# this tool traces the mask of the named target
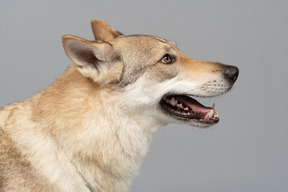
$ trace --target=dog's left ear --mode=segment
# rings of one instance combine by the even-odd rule
[[[93,19],[91,22],[91,25],[94,36],[96,41],[100,41],[107,42],[123,34],[117,31],[108,24],[105,22],[101,20],[97,19]]]
[[[123,69],[123,65],[121,61],[121,57],[117,54],[115,52],[113,48],[110,44],[106,43],[99,43],[93,42],[77,37],[69,35],[65,35],[67,36],[63,36],[63,44],[65,51],[67,55],[77,67],[83,76],[91,78],[95,82],[103,84],[104,83],[114,83],[118,82],[121,76]]]

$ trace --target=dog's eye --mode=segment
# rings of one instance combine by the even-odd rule
[[[170,64],[174,62],[175,58],[169,55],[170,54],[165,54],[160,61],[161,63],[166,64]]]

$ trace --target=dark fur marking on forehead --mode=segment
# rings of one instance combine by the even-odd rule
[[[177,44],[171,41],[169,41],[163,38],[156,36],[149,35],[137,34],[133,34],[131,35],[126,35],[120,36],[117,38],[134,37],[148,37],[155,40],[170,46],[172,49],[177,50],[178,50],[177,45]]]
[[[171,41],[169,41],[165,39],[155,36],[150,36],[153,38],[163,43],[167,44],[173,48],[173,49],[177,48],[177,44]]]

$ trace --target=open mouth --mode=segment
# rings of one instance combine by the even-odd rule
[[[204,125],[211,125],[216,123],[219,121],[219,117],[217,112],[215,110],[215,104],[211,107],[207,107],[203,105],[196,100],[188,96],[184,95],[170,95],[168,96],[164,96],[160,102],[160,105],[163,110],[167,112],[171,115],[179,119],[179,118],[183,120],[192,120]]]

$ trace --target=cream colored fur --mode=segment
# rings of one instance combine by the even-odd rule
[[[3,107],[0,112],[0,192],[20,191],[91,192],[116,192],[126,191],[137,172],[154,134],[160,127],[172,122],[200,126],[199,124],[192,121],[186,122],[175,119],[162,112],[159,106],[159,102],[166,93],[178,93],[206,97],[215,96],[226,92],[232,87],[221,75],[224,64],[194,60],[184,55],[177,49],[175,44],[160,38],[151,36],[125,36],[115,30],[103,21],[93,19],[92,24],[95,41],[89,41],[78,37],[68,36],[63,36],[63,45],[68,57],[74,62],[65,73],[53,84],[30,99]],[[167,52],[177,56],[177,62],[168,66],[158,62]]]

